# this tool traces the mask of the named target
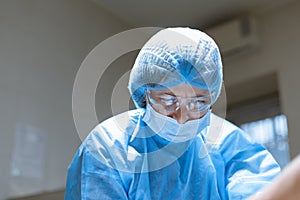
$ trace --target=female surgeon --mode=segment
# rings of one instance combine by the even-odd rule
[[[195,199],[199,200],[238,199],[245,199],[266,186],[279,174],[280,168],[268,151],[260,145],[254,142],[239,128],[222,118],[212,113],[211,108],[219,96],[223,80],[221,56],[218,48],[214,40],[201,31],[188,28],[167,28],[156,33],[143,47],[137,57],[130,75],[128,88],[137,109],[120,114],[102,122],[92,130],[80,147],[69,167],[66,187],[65,200],[85,199],[138,200],[184,200]]]

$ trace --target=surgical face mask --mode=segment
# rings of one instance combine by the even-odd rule
[[[174,142],[183,142],[192,139],[198,134],[210,125],[210,118],[211,113],[210,109],[202,118],[198,119],[190,120],[183,124],[179,124],[176,120],[172,118],[159,113],[153,109],[151,105],[147,104],[146,109],[145,116],[144,114],[143,120],[153,131],[161,137],[169,141]]]

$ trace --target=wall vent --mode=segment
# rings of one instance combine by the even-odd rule
[[[237,18],[206,30],[207,34],[214,38],[219,47],[222,54],[222,57],[226,58],[234,56],[243,53],[247,52],[256,48],[259,44],[258,36],[257,33],[256,22],[254,18],[248,17],[243,17],[241,18]]]

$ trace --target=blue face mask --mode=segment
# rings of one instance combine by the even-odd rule
[[[172,118],[159,113],[153,109],[151,105],[147,104],[146,109],[145,116],[144,114],[143,120],[153,131],[161,137],[169,141],[174,142],[182,142],[187,141],[194,138],[194,137],[210,125],[210,119],[211,111],[209,110],[202,118],[193,120],[190,120],[183,124],[179,124],[176,120]]]

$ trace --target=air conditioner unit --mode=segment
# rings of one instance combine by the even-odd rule
[[[248,17],[243,17],[241,18],[235,19],[224,23],[206,30],[207,34],[214,38],[214,39],[218,45],[221,52],[223,58],[227,58],[247,52],[254,49],[259,46],[259,42],[257,33],[256,24],[254,18]]]

